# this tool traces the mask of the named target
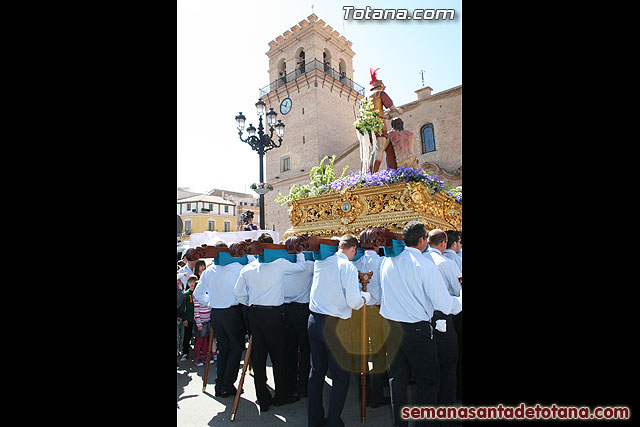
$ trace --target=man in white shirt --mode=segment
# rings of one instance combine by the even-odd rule
[[[427,239],[429,244],[428,251],[424,254],[430,257],[436,265],[441,274],[446,285],[447,289],[452,296],[460,296],[461,286],[458,277],[463,276],[456,262],[444,256],[447,243],[447,234],[442,230],[438,229],[434,229],[429,232]]]
[[[383,394],[383,388],[385,384],[385,375],[387,367],[386,352],[382,327],[382,319],[380,312],[381,289],[380,284],[380,268],[383,258],[378,253],[379,247],[365,250],[363,255],[353,262],[359,272],[367,273],[372,270],[373,274],[367,286],[367,290],[371,295],[371,300],[366,304],[367,316],[367,334],[371,344],[371,351],[366,353],[371,355],[373,369],[369,373],[369,379],[367,383],[367,405],[373,408],[390,403],[390,399]],[[351,328],[352,344],[354,348],[355,371],[360,371],[361,345],[361,331],[362,309],[352,311]],[[366,230],[359,235],[362,242],[362,235]]]
[[[443,276],[448,282],[452,282],[449,292],[450,294],[452,288],[458,288],[460,284],[458,277],[462,275],[462,253],[461,251],[462,245],[459,231],[447,230],[447,242],[446,249],[442,253],[442,247],[438,247],[438,250],[432,252],[431,256],[434,261],[438,260],[440,254],[457,265],[459,269],[458,271],[448,263],[435,262]],[[460,401],[462,397],[462,312],[455,315],[446,317],[447,326],[452,325],[449,327],[455,331],[457,343],[457,359],[455,377],[455,399]],[[451,401],[452,397],[450,387],[447,386],[448,382],[446,378],[452,374],[442,373],[450,369],[440,364],[441,375],[441,382],[440,387],[446,387],[441,392],[441,396],[445,396],[445,401]],[[439,331],[436,336],[438,343],[438,351],[444,351],[448,347],[452,347],[454,343],[439,343],[452,337],[445,338]],[[455,355],[455,351],[451,348],[449,352],[451,358]],[[440,359],[448,359],[445,355]],[[443,375],[446,381],[442,381]]]
[[[443,254],[444,257],[451,260],[455,262],[462,272],[462,258],[459,254],[461,247],[460,238],[458,232],[454,230],[446,230],[447,238],[447,246]]]
[[[285,355],[285,375],[287,379],[287,389],[289,395],[308,396],[308,380],[310,368],[310,351],[307,327],[309,315],[309,307],[310,291],[313,278],[314,260],[305,260],[305,271],[285,274],[284,281],[284,301],[283,305],[287,327],[287,331]],[[300,358],[298,362],[298,346],[300,350]]]
[[[459,353],[458,339],[454,325],[453,315],[444,313],[436,310],[431,323],[435,326],[435,336],[437,344],[440,369],[440,377],[438,397],[438,404],[445,406],[454,406],[456,398],[457,368]],[[461,296],[461,286],[457,278],[462,274],[455,262],[443,256],[447,243],[448,236],[443,230],[433,229],[428,234],[427,240],[429,245],[429,251],[424,255],[431,258],[441,274],[449,293],[453,296]]]
[[[447,231],[447,235],[448,241],[444,256],[455,261],[462,272],[462,231]],[[457,367],[457,372],[456,376],[457,380],[456,387],[456,397],[457,401],[461,401],[462,391],[462,350],[461,346],[462,340],[462,319],[463,313],[461,312],[453,316],[453,320],[458,340],[458,345],[459,353]]]
[[[384,325],[387,338],[387,357],[389,361],[389,381],[391,389],[391,401],[394,418],[394,426],[405,426],[409,423],[401,418],[401,408],[407,405],[407,386],[410,374],[414,374],[417,386],[417,396],[413,403],[416,406],[435,406],[437,402],[439,371],[438,353],[431,323],[434,311],[438,310],[447,314],[460,312],[462,308],[461,297],[454,297],[450,295],[435,264],[421,253],[427,248],[427,234],[424,225],[417,221],[410,221],[404,227],[403,236],[406,246],[402,252],[394,257],[385,257],[382,262],[380,275],[382,294],[380,313],[387,321]]]
[[[360,291],[357,268],[349,261],[355,256],[358,242],[354,235],[344,235],[340,240],[337,253],[322,260],[315,261],[313,279],[310,294],[308,329],[311,355],[311,370],[308,383],[308,427],[323,426],[344,426],[341,416],[349,386],[351,357],[344,344],[350,337],[349,324],[346,320],[350,318],[353,310],[357,310],[372,299],[368,292]],[[327,369],[331,370],[332,385],[330,394],[328,415],[325,420],[322,393]]]
[[[235,396],[236,390],[234,384],[237,378],[241,358],[244,347],[244,335],[242,321],[242,311],[233,291],[236,282],[243,265],[237,262],[222,266],[213,264],[203,271],[199,283],[194,292],[194,298],[211,307],[211,324],[215,335],[218,354],[215,387],[215,395],[219,397]],[[214,247],[228,247],[224,242],[217,242]]]
[[[257,397],[261,412],[267,411],[271,404],[278,406],[298,400],[299,396],[288,396],[286,388],[285,365],[286,326],[283,307],[284,299],[284,284],[283,280],[286,273],[300,272],[305,271],[304,254],[297,254],[295,263],[281,257],[270,262],[262,262],[256,260],[244,266],[240,273],[233,292],[235,296],[240,303],[249,307],[249,321],[253,343],[251,358],[251,363],[254,373],[254,383]],[[266,383],[266,368],[267,354],[271,357],[275,386],[275,397],[268,391]],[[259,237],[258,241],[265,243],[273,243],[273,238],[269,234],[265,233]]]

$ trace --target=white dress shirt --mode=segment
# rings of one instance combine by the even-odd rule
[[[309,309],[314,312],[344,319],[349,319],[352,314],[352,309],[357,310],[365,304],[361,294],[357,269],[345,254],[338,252],[322,260],[315,261],[314,266],[313,282],[311,287]]]
[[[438,250],[431,247],[425,255],[426,256],[430,256],[440,272],[444,280],[449,292],[452,296],[460,296],[461,286],[459,282],[458,277],[462,275],[461,271],[453,261],[444,257],[442,253]]]
[[[451,260],[455,262],[460,270],[461,272],[462,270],[462,260],[461,256],[460,256],[451,249],[446,249],[444,252],[443,256],[446,258]]]
[[[353,262],[359,272],[365,273],[370,271],[374,272],[367,286],[367,292],[371,293],[371,298],[367,305],[380,305],[381,294],[380,279],[380,266],[384,257],[379,256],[377,252],[373,250],[365,250],[364,254],[356,261]],[[359,286],[362,290],[362,285]]]
[[[458,314],[462,309],[461,297],[454,297],[449,294],[441,275],[432,260],[418,249],[411,247],[405,247],[401,253],[394,257],[385,257],[382,262],[380,278],[382,291],[380,314],[385,318],[394,321],[412,323],[431,320],[434,310],[438,310],[446,314]]]
[[[198,284],[193,294],[196,299],[211,308],[227,308],[239,304],[233,292],[234,287],[240,272],[245,265],[235,262],[223,266],[212,264],[207,268],[202,273]]]
[[[283,258],[280,258],[268,263],[260,263],[257,259],[243,267],[236,282],[233,292],[238,301],[242,304],[248,306],[254,305],[271,306],[278,306],[284,303],[284,287],[283,280],[286,273],[304,272],[305,268],[305,261],[303,253],[296,255],[296,262],[293,263]]]
[[[305,270],[301,272],[291,273],[286,273],[284,277],[284,303],[289,303],[293,302],[300,303],[309,303],[311,285],[312,285],[314,266],[314,261],[304,260]]]

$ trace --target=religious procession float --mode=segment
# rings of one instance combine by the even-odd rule
[[[438,178],[422,170],[419,166],[415,148],[415,134],[402,128],[402,122],[398,117],[392,120],[393,131],[387,132],[383,117],[387,117],[383,110],[383,106],[393,112],[399,113],[384,91],[384,85],[376,78],[375,71],[371,70],[372,95],[361,103],[360,116],[355,124],[360,144],[361,169],[346,176],[346,167],[338,179],[333,168],[335,157],[326,157],[310,171],[310,184],[294,185],[287,196],[280,196],[275,200],[288,207],[291,226],[285,233],[283,244],[261,242],[251,238],[234,242],[225,248],[205,244],[195,247],[191,255],[193,259],[212,258],[216,266],[237,262],[246,265],[250,254],[263,264],[282,258],[296,263],[296,254],[303,253],[306,260],[322,260],[338,252],[338,241],[332,237],[353,234],[359,239],[354,261],[364,254],[364,250],[379,248],[383,255],[389,257],[398,255],[405,247],[402,231],[406,223],[413,220],[422,222],[428,230],[436,229],[462,231],[462,187],[451,188]],[[371,354],[364,332],[361,339],[361,417],[364,424],[366,415],[366,386],[367,358]],[[231,421],[235,420],[252,346],[250,338],[237,391],[232,408]],[[206,391],[213,336],[210,336],[202,391]],[[369,271],[358,274],[364,292],[373,273]],[[366,331],[366,310],[361,317],[361,330]],[[385,155],[387,170],[378,170]]]
[[[396,169],[389,169],[374,173],[364,173],[358,172],[340,178],[326,184],[315,185],[318,181],[312,181],[312,189],[291,194],[287,201],[291,226],[284,234],[284,238],[305,234],[328,238],[349,233],[357,236],[364,230],[373,226],[380,226],[394,232],[400,232],[408,221],[416,220],[422,222],[428,231],[437,228],[444,230],[462,231],[462,216],[461,193],[446,188],[443,182],[417,168],[402,166]],[[331,164],[324,169],[325,174],[332,174]]]
[[[396,118],[391,121],[393,129],[387,133],[383,107],[387,107],[392,114],[399,112],[385,92],[385,87],[376,76],[376,71],[371,70],[372,95],[361,102],[360,115],[354,124],[360,145],[361,170],[345,176],[346,168],[337,180],[333,167],[334,156],[330,159],[326,156],[319,165],[310,171],[310,184],[301,186],[294,185],[287,196],[275,200],[289,206],[289,216],[292,227],[285,232],[284,238],[305,234],[328,238],[348,233],[358,236],[360,232],[372,226],[381,226],[393,232],[401,232],[407,221],[416,220],[422,222],[428,230],[437,229],[462,231],[462,187],[450,188],[437,177],[429,174],[419,167],[415,134],[403,128],[401,119]],[[388,169],[379,171],[382,156],[386,156]]]

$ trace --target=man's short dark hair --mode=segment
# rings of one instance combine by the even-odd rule
[[[443,230],[439,229],[432,229],[428,234],[427,239],[430,247],[439,245],[441,242],[446,240],[447,239],[447,235]]]
[[[258,238],[258,242],[265,243],[273,243],[273,239],[271,235],[267,233],[262,233]]]
[[[417,246],[419,241],[421,237],[425,237],[427,233],[424,224],[418,221],[409,221],[403,229],[403,236],[406,246]]]
[[[222,241],[217,241],[214,246],[215,247],[224,248],[228,248],[228,246],[226,242]]]
[[[188,248],[183,255],[183,260],[185,257],[187,261],[194,261],[194,257],[193,252],[194,254],[195,250],[194,248]]]
[[[339,249],[348,249],[350,248],[358,245],[358,241],[356,237],[350,234],[346,234],[341,237],[339,244]]]
[[[447,247],[445,248],[449,249],[452,245],[454,243],[458,241],[459,239],[459,235],[457,231],[453,230],[448,230],[446,231],[447,237]]]

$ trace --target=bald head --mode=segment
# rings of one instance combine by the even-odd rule
[[[442,254],[446,248],[447,242],[447,233],[440,229],[432,229],[427,236],[427,240],[430,248],[438,249]]]

